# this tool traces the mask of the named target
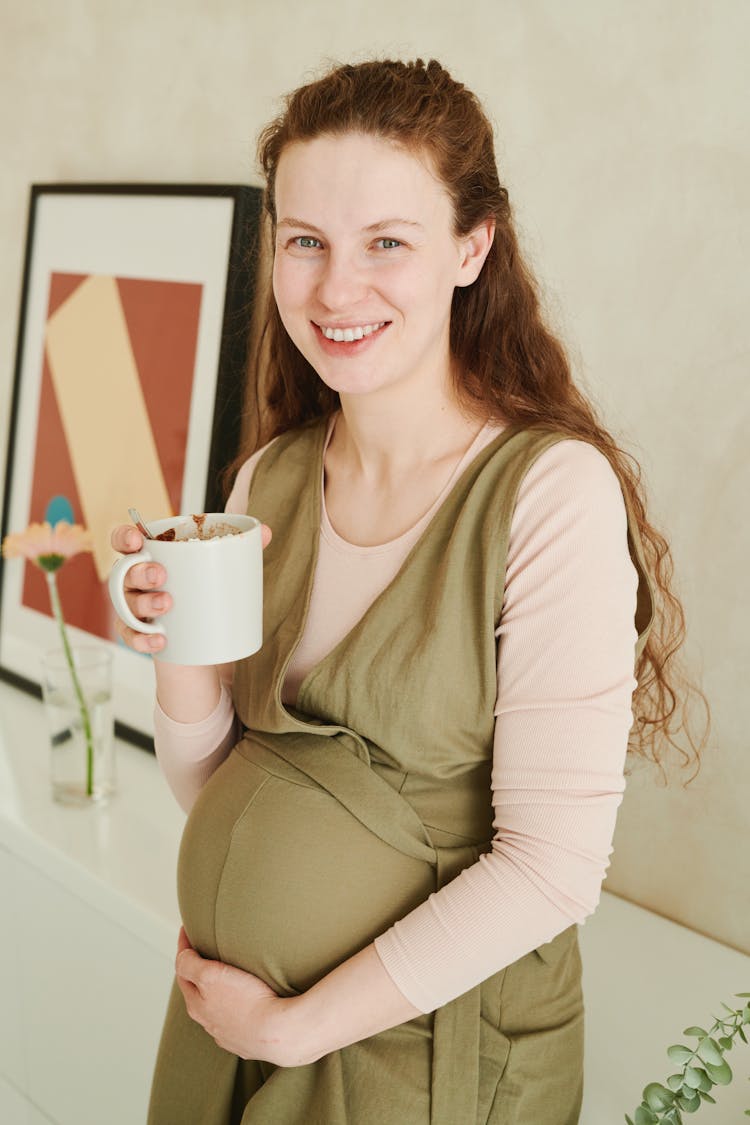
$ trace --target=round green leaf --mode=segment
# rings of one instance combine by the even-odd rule
[[[679,1065],[682,1065],[689,1062],[693,1059],[694,1052],[684,1045],[678,1044],[669,1047],[667,1051],[668,1056]]]
[[[708,1093],[703,1091],[699,1091],[699,1094],[702,1101],[708,1102],[712,1104],[716,1104],[716,1100]]]
[[[674,1102],[674,1094],[662,1085],[658,1083],[651,1083],[643,1090],[643,1100],[646,1102],[650,1109],[659,1111],[670,1108]]]
[[[667,1079],[667,1086],[673,1091],[678,1091],[682,1089],[683,1083],[683,1078],[682,1074],[672,1074]]]
[[[723,1049],[727,1051],[732,1049],[733,1045],[733,1039],[728,1036],[721,1036],[718,1041],[720,1045]]]
[[[680,1108],[686,1112],[691,1113],[695,1112],[700,1106],[701,1102],[698,1092],[694,1092],[690,1098],[682,1095],[678,1095],[677,1102]]]
[[[716,1066],[710,1063],[705,1064],[706,1071],[715,1084],[724,1086],[729,1084],[732,1079],[732,1070],[727,1062],[723,1061],[721,1066]]]
[[[700,1068],[688,1066],[685,1070],[684,1079],[684,1085],[693,1090],[697,1090],[702,1084],[702,1076],[705,1072]]]
[[[702,1038],[707,1036],[709,1034],[706,1030],[696,1026],[687,1027],[683,1032],[684,1035]]]
[[[746,1004],[742,1011],[742,1020],[743,1024],[750,1024],[750,1004]]]
[[[682,1119],[677,1108],[675,1106],[662,1117],[662,1125],[682,1125]]]
[[[635,1125],[658,1125],[658,1119],[655,1113],[651,1111],[646,1105],[639,1105],[635,1112]]]
[[[705,1062],[709,1062],[720,1067],[723,1061],[723,1055],[718,1043],[713,1039],[708,1037],[701,1040],[697,1048],[697,1052],[700,1058]]]
[[[706,1092],[711,1090],[714,1084],[706,1072],[706,1071],[701,1068],[696,1068],[699,1070],[700,1078],[699,1084],[697,1088],[699,1092]]]

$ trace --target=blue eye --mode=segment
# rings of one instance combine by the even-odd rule
[[[309,249],[317,248],[321,245],[318,239],[311,236],[299,236],[293,240],[300,248]]]
[[[378,240],[378,244],[385,250],[397,248],[401,246],[401,242],[397,240],[390,238],[382,238]]]

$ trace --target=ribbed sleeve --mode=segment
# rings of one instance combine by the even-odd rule
[[[162,771],[176,799],[185,812],[189,811],[202,787],[239,739],[241,730],[227,685],[222,682],[220,699],[214,711],[202,721],[195,723],[181,723],[173,719],[164,712],[157,701],[154,712],[155,746],[156,756]]]

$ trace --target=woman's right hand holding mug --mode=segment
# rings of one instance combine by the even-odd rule
[[[172,603],[170,594],[161,588],[167,580],[165,568],[158,562],[137,563],[127,573],[124,589],[127,604],[135,617],[145,620],[153,620],[168,611]],[[137,632],[118,617],[116,621],[117,631],[126,645],[137,652],[150,653],[160,651],[166,643],[163,635]],[[125,555],[138,553],[143,548],[144,538],[134,525],[118,525],[111,534],[111,545],[119,553]]]
[[[154,662],[158,703],[165,714],[174,720],[187,723],[199,721],[209,716],[218,703],[220,692],[219,670],[215,667],[185,667]],[[127,571],[123,587],[126,604],[136,618],[157,619],[169,609],[172,603],[171,594],[160,588],[167,580],[166,570],[162,564],[152,561],[137,563]],[[167,642],[162,634],[148,634],[137,631],[116,616],[116,629],[125,644],[136,652],[151,654],[161,651]],[[141,551],[146,541],[135,526],[127,524],[114,528],[111,537],[111,546],[122,556],[135,555]]]
[[[220,693],[220,676],[231,676],[233,665],[214,662],[209,658],[200,664],[168,663],[160,658],[154,661],[158,701],[166,714],[176,721],[194,723],[207,717],[217,705]],[[173,595],[163,588],[169,577],[165,565],[154,559],[136,562],[121,578],[124,604],[134,617],[147,623],[158,625],[158,620],[173,607]],[[116,629],[126,645],[135,651],[157,656],[169,643],[161,633],[142,632],[117,616]],[[124,558],[152,549],[135,526],[126,524],[115,528],[111,536],[111,545]],[[261,525],[261,544],[264,549],[271,540],[271,528]]]

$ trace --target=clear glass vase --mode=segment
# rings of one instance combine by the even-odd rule
[[[64,804],[77,806],[106,802],[116,789],[116,770],[113,728],[112,689],[112,654],[104,649],[91,646],[72,646],[70,650],[75,671],[72,675],[66,652],[62,648],[44,654],[42,688],[50,736],[50,773],[53,798]]]

